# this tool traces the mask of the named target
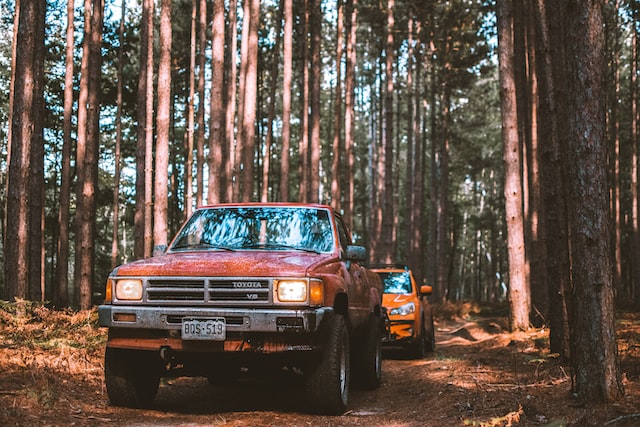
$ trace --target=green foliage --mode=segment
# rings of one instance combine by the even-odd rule
[[[457,238],[452,256],[474,262],[495,252],[489,242],[502,231],[501,161],[497,80],[490,47],[490,9],[480,1],[427,2],[415,0],[396,1],[394,39],[396,61],[394,72],[395,161],[394,168],[398,193],[398,258],[406,258],[406,233],[399,230],[408,222],[405,216],[407,185],[405,178],[408,144],[408,93],[407,68],[413,64],[414,79],[420,74],[419,83],[413,82],[413,98],[422,107],[421,116],[416,118],[428,166],[431,147],[441,138],[443,88],[447,87],[451,94],[451,181],[450,188],[452,232]],[[123,51],[122,152],[122,172],[120,186],[120,262],[132,259],[135,194],[135,158],[137,130],[137,102],[140,37],[140,7],[127,9],[123,39],[119,36],[120,1],[107,0],[103,33],[103,71],[100,96],[101,106],[100,168],[97,204],[94,302],[100,302],[105,279],[110,269],[117,100],[117,73],[119,48]],[[385,3],[363,0],[358,7],[356,96],[355,163],[352,178],[355,184],[356,196],[352,228],[359,241],[369,243],[375,236],[370,236],[369,223],[374,187],[373,148],[381,141],[386,31]],[[47,297],[52,286],[57,241],[62,142],[62,114],[66,13],[65,0],[49,0],[47,13],[46,100],[45,132],[46,146],[45,270]],[[173,1],[172,110],[169,219],[171,231],[175,231],[183,220],[186,152],[184,146],[187,119],[191,13],[191,0]],[[275,199],[278,193],[281,153],[282,43],[275,53],[279,13],[279,2],[261,2],[261,9],[257,157],[261,166],[268,106],[273,101],[276,112],[270,174],[270,197]],[[328,202],[341,195],[331,194],[332,162],[332,146],[336,81],[345,77],[336,73],[336,24],[335,1],[323,1],[321,124],[321,201]],[[12,1],[0,5],[0,83],[0,199],[4,202],[7,100],[11,52]],[[302,35],[300,4],[294,3],[294,77],[292,97],[290,191],[292,201],[298,199],[301,78],[302,69],[301,46]],[[75,11],[76,28],[74,89],[77,100],[81,51],[83,17],[81,7]],[[415,58],[409,58],[408,33],[409,17],[421,25],[421,34],[413,34]],[[488,270],[479,269],[480,280],[492,280]],[[73,221],[76,194],[72,194],[71,216]],[[429,211],[428,194],[425,194],[424,212]],[[274,60],[278,68],[278,76],[272,75]],[[277,87],[275,99],[270,99],[273,85]],[[424,170],[425,188],[430,171]],[[76,236],[71,223],[71,242]],[[207,68],[211,61],[207,50]]]

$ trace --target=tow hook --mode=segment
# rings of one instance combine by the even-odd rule
[[[164,346],[160,348],[160,355],[161,359],[165,362],[169,362],[171,359],[171,350],[169,346]]]

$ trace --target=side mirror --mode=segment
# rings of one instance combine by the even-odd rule
[[[428,285],[421,285],[419,291],[421,296],[424,295],[430,295],[432,292],[432,286]]]
[[[347,260],[349,261],[362,262],[366,260],[366,248],[362,246],[352,245],[348,245],[346,249],[346,253],[345,255]]]

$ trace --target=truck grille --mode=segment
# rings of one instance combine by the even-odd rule
[[[237,278],[221,280],[182,278],[149,279],[146,288],[146,300],[151,303],[184,304],[194,305],[199,303],[211,305],[235,303],[242,304],[267,304],[270,300],[270,279],[249,279]]]

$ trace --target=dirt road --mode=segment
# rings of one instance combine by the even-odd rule
[[[140,410],[112,407],[108,403],[102,379],[101,348],[84,353],[70,346],[52,346],[49,350],[34,346],[18,346],[7,326],[0,333],[0,425],[163,426],[383,426],[506,426],[510,425],[601,426],[608,422],[615,426],[640,425],[640,388],[640,315],[619,322],[620,349],[627,396],[615,404],[581,407],[575,404],[570,393],[571,384],[569,374],[546,349],[548,334],[543,329],[514,335],[505,332],[506,320],[502,318],[461,319],[436,322],[437,351],[421,361],[408,359],[402,351],[388,350],[384,353],[382,387],[372,391],[352,390],[349,411],[337,418],[307,414],[298,376],[289,376],[260,380],[241,380],[231,385],[213,386],[204,379],[181,378],[164,381],[152,409]],[[79,337],[96,331],[95,326],[79,326]]]

